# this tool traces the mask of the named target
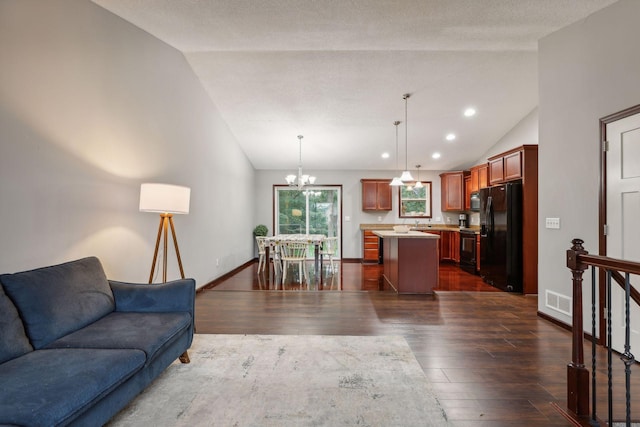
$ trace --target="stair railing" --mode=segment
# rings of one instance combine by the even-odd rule
[[[626,426],[631,426],[631,392],[630,381],[631,367],[636,359],[631,352],[630,339],[630,314],[631,300],[640,307],[640,294],[630,283],[630,274],[640,275],[640,263],[589,254],[583,247],[583,239],[573,239],[571,249],[567,250],[567,267],[571,270],[573,278],[572,359],[567,368],[567,408],[579,417],[590,417],[590,425],[599,425],[597,411],[596,362],[596,347],[598,343],[596,328],[596,319],[599,314],[596,299],[597,290],[596,269],[604,271],[606,275],[606,314],[607,332],[604,344],[607,348],[608,398],[608,426],[613,425],[613,401],[612,372],[613,352],[611,345],[611,288],[614,283],[624,289],[625,331],[624,352],[619,356],[625,366],[625,392]],[[589,372],[584,363],[584,341],[582,291],[582,275],[590,267],[592,267],[592,311],[592,324],[591,343],[592,355],[591,378],[591,401],[592,409],[589,413]]]

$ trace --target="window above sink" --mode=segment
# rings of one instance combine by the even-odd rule
[[[432,189],[431,182],[422,182],[422,187],[416,187],[414,182],[407,185],[399,186],[399,218],[432,218],[432,200],[431,202]]]

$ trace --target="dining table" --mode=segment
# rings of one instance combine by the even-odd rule
[[[314,280],[320,291],[322,282],[322,246],[326,236],[322,234],[278,234],[266,238],[265,256],[266,260],[270,260],[270,250],[285,241],[307,242],[310,245],[314,245]]]

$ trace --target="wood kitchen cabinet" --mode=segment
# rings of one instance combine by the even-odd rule
[[[480,271],[480,265],[481,243],[481,239],[479,234],[477,234],[476,237],[476,272],[479,273]]]
[[[486,164],[477,165],[470,168],[470,193],[478,192],[482,188],[486,188],[488,185],[488,176],[489,166],[485,163]]]
[[[490,186],[524,178],[523,177],[524,165],[525,158],[527,151],[533,156],[533,150],[535,150],[536,163],[537,165],[537,146],[526,145],[492,157],[488,159],[489,169],[489,180]]]
[[[471,208],[471,204],[470,202],[472,190],[471,183],[471,176],[469,175],[464,178],[464,190],[465,188],[464,194],[465,192],[464,201],[464,210],[470,210]]]
[[[379,240],[378,236],[374,234],[372,230],[363,230],[363,263],[379,263]]]
[[[496,185],[504,181],[504,157],[499,157],[494,159],[489,159],[488,163],[489,167],[489,185]]]
[[[461,211],[465,210],[464,178],[467,173],[463,171],[457,171],[453,172],[448,172],[440,174],[441,182],[441,211]]]
[[[460,250],[459,231],[444,231],[440,231],[440,261],[448,261],[459,262],[460,258],[459,254]]]
[[[392,210],[392,195],[390,183],[390,180],[370,179],[361,179],[362,187],[362,210],[367,211],[388,211]]]

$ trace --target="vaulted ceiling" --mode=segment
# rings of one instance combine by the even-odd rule
[[[239,143],[256,169],[294,169],[298,162],[298,135],[303,135],[302,154],[304,169],[382,169],[387,170],[404,169],[406,137],[408,166],[421,165],[423,170],[442,170],[468,167],[538,105],[537,70],[537,40],[614,2],[610,0],[188,0],[92,0],[99,5],[144,30],[182,52]],[[396,158],[395,120],[403,121],[399,126],[399,154]],[[469,119],[462,115],[466,107],[474,107],[478,113]],[[404,93],[412,95],[408,99],[406,124]],[[457,136],[452,142],[444,138],[449,132]],[[431,157],[436,151],[442,155],[438,160]],[[384,151],[391,155],[386,160],[380,156]]]

